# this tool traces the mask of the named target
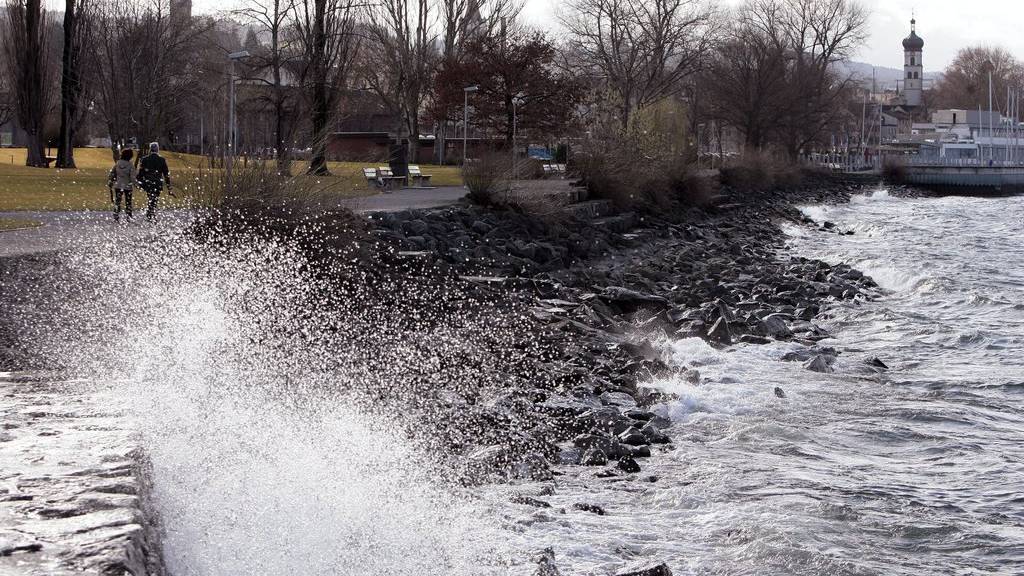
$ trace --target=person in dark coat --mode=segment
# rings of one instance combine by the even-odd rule
[[[132,198],[133,190],[137,182],[137,170],[132,162],[133,152],[130,148],[126,148],[121,151],[119,159],[109,173],[108,184],[115,207],[114,217],[115,222],[119,222],[122,208],[122,200],[124,201],[126,218],[129,222],[133,216],[133,203]]]
[[[156,141],[150,144],[150,153],[141,159],[138,174],[139,186],[146,192],[148,201],[147,206],[146,219],[150,222],[155,222],[159,198],[165,182],[169,193],[173,198],[172,184],[166,159],[159,154],[159,145]]]

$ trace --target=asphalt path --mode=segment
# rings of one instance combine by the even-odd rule
[[[146,222],[143,216],[144,207],[136,206],[137,210],[133,222],[115,225],[111,211],[32,211],[0,212],[0,217],[34,220],[43,224],[37,227],[0,232],[0,257],[7,257],[72,248],[102,236],[118,241],[138,241],[152,235],[155,225]],[[358,213],[397,212],[405,210],[438,208],[458,203],[466,194],[465,187],[409,188],[363,197],[342,200],[339,205]],[[156,226],[165,230],[183,226],[190,220],[194,213],[187,210],[165,210],[160,212],[160,221]]]

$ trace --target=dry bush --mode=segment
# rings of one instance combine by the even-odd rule
[[[799,186],[803,180],[800,168],[792,162],[775,157],[767,153],[752,151],[741,156],[730,160],[720,169],[720,179],[722,184],[729,187],[738,192],[752,192],[776,189],[787,189]]]
[[[230,183],[225,170],[204,170],[193,183],[193,194],[206,215],[197,221],[196,231],[202,235],[215,230],[221,233],[253,233],[272,236],[291,236],[314,230],[321,231],[325,246],[334,240],[343,241],[365,231],[365,223],[348,209],[324,204],[324,199],[330,197],[331,184],[321,179],[305,175],[289,176],[276,173],[274,161],[250,161],[244,164],[239,163],[233,168]]]
[[[469,191],[468,197],[471,202],[484,206],[500,206],[503,202],[503,198],[507,194],[511,160],[507,155],[491,152],[483,154],[478,158],[467,162],[462,169],[463,182]]]
[[[682,104],[672,99],[667,99],[638,113],[625,131],[614,122],[594,125],[581,151],[573,157],[572,171],[578,174],[592,197],[611,200],[620,210],[666,210],[681,205],[702,205],[714,194],[708,190],[710,185],[697,177],[691,168],[694,155],[689,145],[688,112]]]

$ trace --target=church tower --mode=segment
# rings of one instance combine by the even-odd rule
[[[904,69],[904,101],[907,106],[921,106],[923,99],[923,73],[922,54],[924,42],[916,33],[916,19],[911,19],[911,34],[902,41],[905,56]]]

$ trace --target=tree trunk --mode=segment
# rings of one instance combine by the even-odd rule
[[[60,127],[56,168],[76,169],[74,157],[74,143],[81,90],[78,61],[80,47],[77,43],[76,31],[78,14],[75,0],[66,0],[66,4],[63,25],[62,77],[61,88]]]
[[[313,58],[314,82],[312,104],[312,115],[313,138],[310,163],[308,173],[319,175],[330,175],[326,162],[327,135],[330,116],[327,77],[329,73],[326,62],[327,38],[325,27],[326,13],[326,0],[316,0],[314,9]]]
[[[46,167],[43,133],[45,109],[45,78],[44,67],[45,27],[43,9],[40,0],[28,0],[24,7],[24,27],[25,37],[24,52],[20,55],[20,61],[16,64],[18,76],[19,121],[28,135],[26,165],[32,167]]]

